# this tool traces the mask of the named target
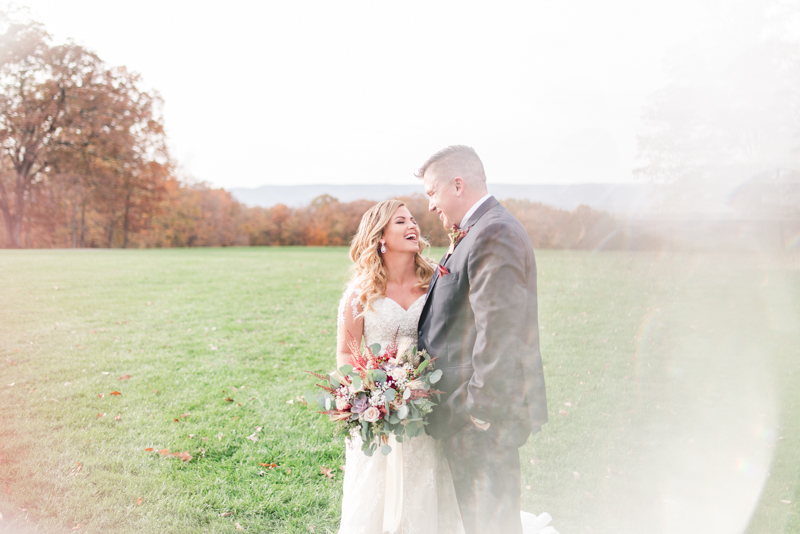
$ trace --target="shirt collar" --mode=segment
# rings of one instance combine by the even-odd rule
[[[470,218],[480,206],[482,204],[491,197],[491,194],[486,194],[473,205],[468,211],[463,218],[459,226],[459,227],[463,229]]]

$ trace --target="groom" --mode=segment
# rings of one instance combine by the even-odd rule
[[[436,387],[446,392],[430,416],[429,435],[442,440],[452,473],[466,534],[518,534],[522,532],[520,518],[520,468],[518,448],[547,421],[544,380],[539,344],[535,259],[531,242],[520,222],[488,194],[482,162],[471,147],[456,145],[440,150],[426,161],[416,175],[423,179],[430,211],[436,212],[446,228],[451,229],[451,246],[430,283],[427,299],[419,321],[419,347],[437,358],[436,367],[444,372]]]

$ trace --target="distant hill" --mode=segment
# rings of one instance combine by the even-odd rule
[[[578,205],[585,204],[597,209],[621,215],[635,216],[647,214],[655,202],[652,196],[653,186],[646,184],[579,184],[559,185],[537,184],[526,185],[512,184],[489,184],[489,192],[499,199],[525,199],[572,211]],[[271,207],[280,203],[292,207],[302,207],[320,195],[327,194],[343,202],[364,199],[377,201],[399,196],[405,196],[423,192],[421,183],[419,184],[333,185],[263,186],[256,188],[234,188],[230,190],[235,199],[249,206]]]

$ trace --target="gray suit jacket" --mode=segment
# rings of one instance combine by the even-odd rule
[[[536,433],[547,420],[547,413],[538,326],[536,271],[533,248],[524,228],[494,197],[489,197],[467,221],[468,232],[444,264],[451,273],[444,276],[434,275],[419,322],[418,346],[437,358],[435,365],[444,374],[435,387],[446,392],[430,416],[429,434],[440,439],[450,436],[470,422],[469,415],[490,422],[493,427],[520,427]]]

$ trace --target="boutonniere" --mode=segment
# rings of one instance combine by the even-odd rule
[[[467,234],[471,226],[465,229],[461,229],[458,224],[454,224],[451,228],[449,235],[450,240],[451,244],[448,250],[448,255],[452,254],[455,248],[458,244]]]
[[[438,272],[440,277],[450,274],[450,272],[448,268],[440,264],[438,266]]]

